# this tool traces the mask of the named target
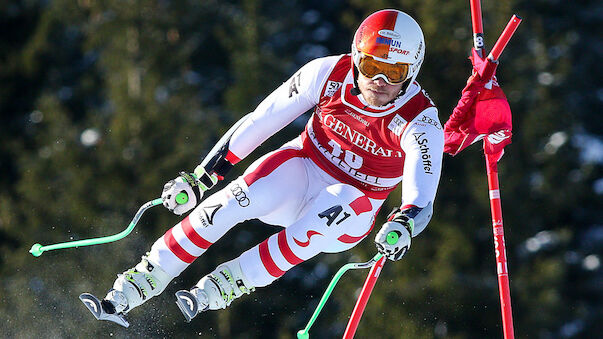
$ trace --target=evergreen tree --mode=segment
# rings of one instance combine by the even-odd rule
[[[170,285],[164,293],[128,315],[132,325],[128,330],[93,320],[76,297],[86,290],[102,295],[118,273],[132,266],[159,236],[181,219],[160,208],[147,212],[131,236],[113,244],[49,252],[36,259],[26,252],[35,241],[44,244],[114,234],[125,228],[140,204],[159,196],[163,184],[182,170],[192,170],[226,130],[305,63],[320,56],[348,53],[354,29],[369,13],[382,8],[398,8],[414,16],[425,31],[426,57],[418,80],[436,102],[443,124],[455,106],[470,70],[471,25],[467,1],[332,1],[276,2],[256,0],[228,1],[10,1],[0,4],[0,174],[0,332],[6,337],[89,337],[93,336],[154,337],[288,338],[305,325],[333,274],[347,261],[365,261],[374,256],[373,233],[357,247],[342,254],[322,254],[293,269],[276,282],[235,303],[226,311],[210,312],[187,325],[173,303],[173,291],[189,287],[218,264],[236,256],[278,230],[253,221],[234,229]],[[598,66],[602,42],[596,37],[601,6],[592,0],[573,3],[482,1],[487,46],[491,46],[514,11],[526,19],[503,54],[497,75],[513,110],[514,138],[499,166],[516,336],[533,338],[592,338],[601,332],[601,316],[602,182],[601,99]],[[433,219],[427,229],[413,241],[412,249],[399,263],[387,262],[369,302],[356,335],[360,338],[494,338],[502,335],[485,167],[481,148],[475,145],[454,158],[446,156]],[[317,337],[341,337],[367,271],[352,271],[341,280],[310,333]],[[305,122],[302,118],[278,133],[232,171],[226,181],[236,178],[258,156],[283,144],[301,132]],[[399,201],[400,191],[395,191],[383,207],[375,227]]]

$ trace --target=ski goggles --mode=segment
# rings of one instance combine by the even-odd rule
[[[402,63],[391,64],[375,60],[374,58],[368,55],[363,55],[360,59],[358,66],[359,71],[367,78],[374,79],[379,75],[383,75],[386,82],[392,85],[400,84],[406,80],[409,72],[410,64]]]

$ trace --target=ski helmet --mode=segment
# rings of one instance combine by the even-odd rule
[[[404,93],[417,76],[424,58],[425,45],[423,33],[417,22],[411,17],[405,13],[394,9],[385,9],[372,14],[363,21],[355,33],[352,45],[352,61],[354,70],[355,82],[359,71],[364,75],[370,78],[375,79],[380,77],[390,84],[403,83],[400,95]]]

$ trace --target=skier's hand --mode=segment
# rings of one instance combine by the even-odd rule
[[[191,210],[200,202],[204,192],[212,187],[217,183],[218,179],[215,174],[209,175],[201,165],[195,169],[195,173],[180,172],[180,176],[168,182],[164,185],[163,191],[161,197],[163,200],[163,205],[169,210],[177,215],[181,215]]]
[[[396,261],[402,258],[410,248],[411,244],[411,234],[413,230],[414,223],[413,219],[406,215],[403,211],[397,210],[389,216],[388,220],[377,234],[375,238],[375,243],[378,251],[392,261]]]

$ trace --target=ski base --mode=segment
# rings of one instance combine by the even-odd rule
[[[123,313],[119,313],[111,312],[112,306],[109,302],[100,300],[95,296],[89,293],[84,293],[79,296],[79,298],[90,312],[92,313],[97,320],[104,320],[113,322],[128,329],[129,324],[125,317]]]

